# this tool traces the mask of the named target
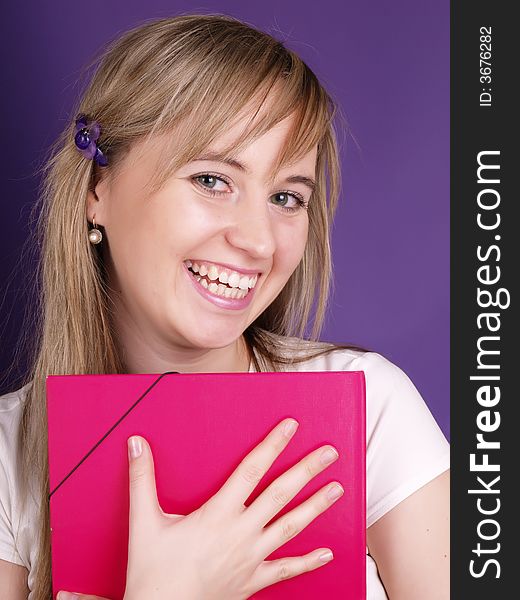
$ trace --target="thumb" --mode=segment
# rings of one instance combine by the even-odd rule
[[[154,466],[152,454],[150,446],[144,438],[140,436],[132,436],[128,440],[130,508],[130,528],[135,527],[139,523],[143,523],[145,527],[149,527],[150,523],[149,519],[156,515],[160,512],[156,488]]]

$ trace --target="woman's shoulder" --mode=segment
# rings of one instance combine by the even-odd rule
[[[30,383],[28,383],[15,391],[9,392],[0,396],[0,461],[4,462],[7,458],[11,458],[16,448],[16,438],[20,422],[23,405]]]
[[[0,395],[0,420],[7,420],[21,410],[27,393],[31,384],[30,382],[13,391]]]
[[[19,472],[17,468],[18,448],[18,436],[25,397],[31,383],[29,383],[16,390],[0,396],[0,558],[24,566],[30,570],[30,562],[28,558],[33,538],[33,522],[27,522],[27,518],[32,516],[32,513],[22,513],[19,483]]]
[[[402,369],[378,352],[362,349],[354,346],[348,347],[329,342],[313,342],[294,337],[288,337],[281,342],[284,356],[289,357],[295,361],[290,364],[290,370],[309,371],[364,371],[366,377],[384,379],[386,383],[397,383],[407,377]]]

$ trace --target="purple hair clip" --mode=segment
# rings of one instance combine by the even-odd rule
[[[107,166],[108,162],[106,157],[101,150],[96,144],[96,140],[100,137],[101,129],[100,124],[96,121],[91,121],[89,125],[86,114],[81,114],[76,117],[75,138],[75,144],[81,154],[88,159],[94,159],[101,166]]]

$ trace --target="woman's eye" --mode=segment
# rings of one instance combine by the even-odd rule
[[[272,196],[273,200],[274,198],[274,203],[280,206],[286,206],[288,202],[289,204],[292,197],[293,199],[294,197],[287,193],[281,192]]]
[[[193,178],[203,187],[209,190],[222,191],[224,190],[220,189],[215,189],[219,182],[220,183],[224,184],[224,189],[227,184],[223,179],[214,175],[208,174],[203,174]]]
[[[303,198],[292,193],[284,192],[280,192],[270,197],[273,199],[273,203],[278,206],[287,211],[291,212],[299,210],[301,208],[306,208],[306,204]]]

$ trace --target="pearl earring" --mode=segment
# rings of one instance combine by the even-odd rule
[[[99,244],[102,240],[102,234],[100,230],[96,228],[95,219],[95,217],[93,217],[93,228],[89,230],[88,237],[89,241],[93,244]]]

